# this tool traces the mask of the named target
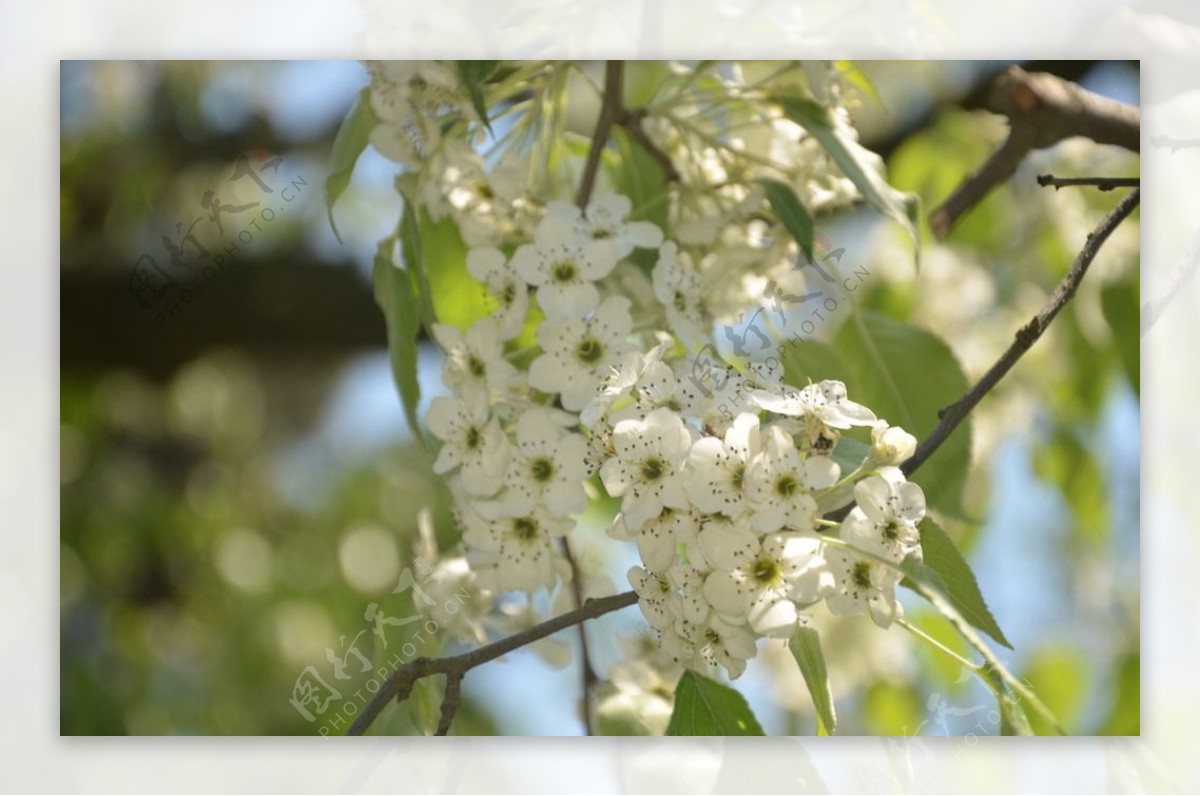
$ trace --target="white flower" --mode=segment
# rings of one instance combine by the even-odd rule
[[[426,419],[432,433],[444,443],[433,466],[434,472],[440,474],[448,473],[457,468],[461,469],[464,488],[472,495],[484,497],[494,494],[501,487],[509,458],[509,444],[496,418],[490,416],[486,400],[482,395],[475,394],[457,398],[439,395],[432,402]]]
[[[485,247],[472,249],[468,253],[466,263],[467,269],[472,276],[486,285],[489,291],[500,303],[493,316],[499,325],[499,339],[508,340],[518,335],[523,329],[529,309],[528,290],[524,280],[520,279],[508,263],[502,252],[494,248]]]
[[[479,572],[480,582],[486,587],[492,585],[499,591],[515,590],[533,591],[541,587],[553,587],[559,570],[553,539],[567,534],[575,524],[570,520],[555,519],[539,505],[529,515],[488,519],[467,508],[461,512],[463,539],[468,547],[468,559]]]
[[[852,544],[898,562],[902,561],[910,554],[920,554],[920,538],[917,526],[925,514],[926,506],[923,492],[917,484],[906,481],[897,467],[887,467],[880,470],[880,474],[867,477],[857,483],[854,490],[857,505],[843,522],[840,536]]]
[[[699,517],[692,508],[678,509],[664,507],[658,516],[646,521],[639,529],[632,531],[626,526],[623,516],[618,514],[609,529],[609,535],[616,539],[636,541],[640,557],[644,565],[651,571],[664,572],[676,563],[679,545],[693,542],[699,530]]]
[[[855,426],[870,426],[877,423],[877,418],[869,409],[848,399],[845,386],[842,382],[827,380],[793,391],[786,391],[781,395],[763,390],[753,391],[749,397],[762,409],[785,416],[810,418],[827,428],[846,429]]]
[[[882,421],[872,429],[872,438],[871,457],[873,461],[888,465],[899,465],[911,457],[916,450],[916,438],[898,426],[889,426]]]
[[[703,512],[724,514],[730,517],[738,517],[745,509],[745,482],[747,470],[760,448],[758,416],[750,413],[740,413],[726,432],[723,440],[716,437],[703,437],[692,446],[688,462],[689,472],[686,484],[687,493],[692,503]]]
[[[698,271],[685,255],[681,255],[676,244],[669,241],[660,246],[660,256],[653,270],[652,279],[655,296],[664,307],[669,328],[689,346],[700,349],[711,336],[711,320],[703,298],[703,282]]]
[[[560,393],[564,408],[577,412],[585,407],[602,379],[607,375],[612,365],[620,360],[630,348],[627,339],[633,323],[628,310],[630,303],[625,297],[612,296],[605,300],[588,320],[568,319],[544,322],[538,327],[537,338],[545,353],[533,362],[529,371],[529,385],[540,391]]]
[[[729,623],[712,614],[705,622],[697,623],[681,620],[675,623],[670,632],[664,632],[662,640],[664,651],[680,664],[707,674],[718,664],[724,667],[732,679],[738,678],[745,670],[747,660],[756,656],[757,650],[753,636],[746,628]]]
[[[835,484],[839,475],[839,466],[828,456],[810,456],[802,460],[790,435],[776,425],[769,429],[762,453],[752,462],[746,475],[747,499],[753,511],[750,517],[750,525],[759,532],[772,532],[785,528],[801,531],[812,531],[818,508],[811,491],[824,489]]]
[[[875,624],[882,628],[887,628],[898,618],[902,617],[902,608],[895,598],[894,589],[903,576],[900,572],[874,560],[860,556],[851,550],[831,546],[826,552],[826,558],[834,574],[836,584],[833,591],[826,599],[826,603],[832,613],[839,615],[853,615],[869,613]]]
[[[542,408],[532,408],[522,414],[517,423],[517,445],[513,448],[505,479],[506,489],[492,505],[481,505],[479,509],[483,515],[516,517],[528,514],[540,503],[544,503],[550,514],[556,517],[584,511],[588,505],[583,485],[586,475],[587,445],[581,434],[565,432],[552,412]]]
[[[535,233],[535,243],[521,245],[513,255],[511,266],[526,282],[538,288],[538,302],[548,318],[555,319],[583,317],[595,308],[599,299],[598,291],[592,283],[608,275],[617,263],[611,248],[602,241],[595,241],[576,235],[569,225],[554,222],[551,218],[540,223]]]
[[[449,66],[433,61],[372,62],[372,79],[369,98],[372,109],[381,122],[370,133],[370,142],[386,157],[408,166],[419,166],[436,150],[441,139],[441,127],[447,115],[471,112],[458,90],[455,74]]]
[[[636,565],[628,571],[628,579],[638,596],[638,602],[641,612],[651,626],[664,631],[670,628],[678,615],[678,610],[675,604],[678,598],[673,586],[665,574],[652,572]]]
[[[628,197],[610,192],[598,195],[588,205],[585,212],[581,212],[575,205],[561,201],[551,201],[547,207],[547,217],[568,224],[577,235],[583,238],[607,242],[613,250],[614,261],[627,256],[636,248],[657,248],[663,241],[662,231],[653,223],[642,221],[626,221],[633,205]]]
[[[503,392],[510,378],[515,374],[516,370],[504,357],[503,344],[496,322],[490,318],[482,318],[473,323],[464,336],[457,328],[444,324],[433,324],[432,331],[434,338],[446,353],[446,360],[443,369],[443,381],[450,389],[464,394],[476,391],[486,396],[496,392]]]
[[[644,419],[626,419],[617,423],[613,431],[614,455],[601,466],[601,478],[610,495],[623,498],[622,507],[625,522],[630,529],[639,529],[648,520],[659,515],[664,506],[681,510],[689,506],[684,486],[685,478],[680,472],[686,460],[693,439],[678,415],[666,409],[657,409]]]
[[[716,569],[705,578],[703,594],[716,612],[729,622],[748,621],[756,633],[773,637],[789,637],[801,618],[799,607],[814,604],[833,588],[833,577],[821,553],[822,543],[817,537],[793,533],[780,533],[759,537],[744,527],[711,525],[700,532],[700,545],[709,561]]]

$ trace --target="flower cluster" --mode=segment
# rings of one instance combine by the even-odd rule
[[[893,591],[900,577],[894,564],[920,551],[916,527],[925,511],[923,493],[893,466],[911,453],[913,438],[849,399],[841,382],[825,381],[799,388],[784,384],[776,359],[740,370],[718,359],[688,354],[710,336],[704,283],[691,260],[653,224],[629,220],[630,201],[621,195],[603,194],[584,209],[552,202],[530,237],[507,257],[499,248],[472,248],[467,267],[495,298],[496,311],[465,331],[437,325],[433,332],[446,354],[443,379],[454,395],[435,398],[428,415],[429,428],[443,442],[434,470],[448,475],[469,560],[481,584],[499,591],[551,589],[571,575],[558,544],[588,504],[585,482],[594,477],[622,505],[608,535],[635,543],[642,562],[628,573],[643,615],[659,636],[662,650],[678,663],[701,670],[720,664],[734,677],[742,673],[760,638],[788,638],[821,600],[836,614],[866,613],[885,628],[900,612]],[[637,249],[658,250],[650,278],[658,308],[635,329],[630,300],[614,289],[614,270]],[[505,343],[524,331],[535,305],[542,311],[535,330],[538,352],[524,371],[506,360]],[[870,429],[872,444],[847,473],[836,455],[842,435],[856,428]],[[853,500],[858,503],[839,525],[821,517]],[[834,537],[867,553],[830,543]]]
[[[627,574],[656,640],[656,660],[709,672],[718,665],[737,678],[763,638],[788,638],[820,602],[837,614],[865,614],[885,628],[901,613],[894,594],[901,560],[920,553],[917,525],[925,514],[924,495],[895,467],[912,453],[914,439],[850,399],[840,381],[787,385],[779,358],[730,365],[715,351],[713,330],[778,297],[804,294],[798,245],[773,218],[763,180],[787,184],[810,211],[826,210],[855,199],[855,188],[811,135],[776,108],[750,101],[741,88],[797,79],[792,66],[760,75],[753,64],[673,76],[664,87],[671,112],[638,114],[644,140],[680,177],[664,196],[639,203],[603,189],[581,207],[553,199],[578,185],[580,159],[563,145],[571,65],[542,61],[506,66],[467,93],[455,69],[443,62],[372,64],[371,107],[379,120],[370,140],[379,151],[413,171],[402,190],[432,223],[450,218],[467,250],[465,269],[487,295],[493,311],[464,328],[435,324],[429,330],[445,353],[443,380],[450,393],[433,399],[426,423],[442,444],[433,469],[447,478],[473,587],[489,593],[550,591],[560,600],[573,570],[564,554],[565,538],[600,489],[621,503],[607,535],[635,544],[641,562]],[[809,90],[839,127],[847,124],[819,66],[804,82],[780,84],[790,92]],[[500,135],[490,151],[483,146],[480,94]],[[720,116],[693,112],[711,102],[722,105]],[[635,666],[628,684],[647,681]]]

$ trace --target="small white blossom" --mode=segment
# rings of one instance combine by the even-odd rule
[[[715,610],[728,621],[739,621],[746,617],[757,634],[787,639],[802,620],[801,609],[818,601],[834,587],[834,579],[821,552],[822,545],[819,538],[795,533],[780,533],[759,537],[745,529],[710,528],[701,532],[701,545],[709,550],[710,561],[719,568],[706,576],[703,594]]]
[[[531,512],[541,502],[552,516],[559,517],[584,511],[588,503],[582,482],[586,477],[585,457],[588,449],[582,435],[565,431],[551,411],[541,408],[532,408],[523,413],[517,422],[516,445],[513,449],[505,478],[505,490],[493,504],[479,507],[482,514],[496,516],[523,516]]]
[[[885,422],[881,422],[872,429],[872,440],[871,455],[872,461],[887,465],[899,465],[911,457],[915,451],[917,442],[914,436],[897,426],[888,426]]]
[[[920,538],[917,526],[925,514],[926,506],[923,492],[917,484],[906,481],[898,468],[888,467],[880,469],[880,474],[864,478],[855,485],[854,493],[857,505],[842,523],[841,537],[855,546],[869,550],[899,563],[911,554],[920,552]]]
[[[527,286],[511,267],[502,253],[496,248],[483,247],[472,249],[468,252],[466,264],[469,273],[487,286],[489,292],[497,299],[499,306],[492,316],[499,325],[498,334],[500,340],[508,340],[518,335],[523,329],[529,309],[529,299]]]
[[[746,475],[747,497],[753,512],[750,517],[751,527],[760,532],[771,532],[786,528],[799,531],[812,531],[817,515],[817,503],[811,493],[832,486],[838,479],[839,467],[831,458],[823,456],[808,456],[802,460],[790,435],[776,425],[769,429],[762,453],[753,461]]]
[[[860,556],[851,550],[831,546],[826,552],[826,558],[834,575],[835,585],[833,592],[826,598],[826,603],[832,613],[839,615],[855,615],[869,613],[875,624],[882,628],[887,628],[902,615],[902,609],[894,594],[895,587],[903,577],[901,573],[877,561]]]
[[[653,270],[652,279],[655,296],[665,309],[668,327],[690,347],[702,348],[706,340],[711,338],[711,318],[703,299],[703,281],[698,271],[686,256],[680,253],[676,244],[669,241],[661,245],[659,258]]]
[[[611,248],[602,241],[596,241],[577,235],[571,227],[549,219],[540,223],[535,234],[535,243],[521,245],[513,255],[511,266],[526,282],[538,288],[538,302],[547,317],[553,319],[580,318],[592,311],[599,301],[599,293],[593,283],[609,274],[617,263]]]
[[[496,322],[490,318],[482,318],[473,323],[465,335],[455,327],[444,324],[434,324],[431,330],[435,339],[445,352],[446,360],[443,369],[443,381],[450,389],[460,393],[481,392],[484,396],[504,391],[509,380],[517,371],[504,357],[503,344]]]
[[[559,573],[558,558],[554,545],[554,538],[565,536],[575,524],[571,520],[552,518],[544,507],[539,506],[525,516],[488,519],[466,507],[461,513],[464,541],[468,547],[468,559],[478,571],[481,584],[494,587],[498,591],[517,590],[531,592],[539,588],[553,586]]]
[[[610,192],[596,196],[582,213],[575,204],[559,201],[551,201],[547,207],[547,217],[567,224],[581,238],[607,242],[611,248],[614,261],[627,256],[636,248],[657,248],[663,241],[662,231],[652,222],[626,220],[632,208],[632,203],[628,197]]]
[[[609,529],[609,535],[616,539],[636,541],[640,557],[644,565],[652,571],[665,572],[676,563],[679,545],[693,543],[699,531],[700,519],[692,508],[676,509],[664,507],[658,516],[648,520],[639,529],[631,531],[626,525],[622,515],[618,514]]]
[[[692,441],[691,434],[677,415],[666,409],[657,409],[644,419],[626,419],[617,423],[613,431],[614,455],[601,466],[601,478],[610,495],[623,498],[622,507],[625,522],[630,529],[639,529],[648,520],[659,515],[664,507],[683,509],[689,505],[684,487],[686,479],[680,472],[686,460]]]
[[[610,370],[630,349],[627,339],[633,323],[628,311],[629,301],[623,297],[613,296],[605,300],[588,320],[568,319],[546,321],[538,327],[537,338],[545,353],[533,362],[529,371],[529,385],[540,391],[560,393],[564,408],[577,412],[585,407],[594,394],[597,386]]]
[[[755,656],[757,651],[753,635],[744,627],[728,623],[715,615],[710,615],[706,621],[697,623],[681,620],[676,622],[669,632],[665,632],[662,639],[663,649],[677,662],[687,667],[707,674],[718,664],[724,667],[732,679],[740,677],[745,670],[747,661]]]
[[[762,390],[752,392],[750,397],[759,408],[784,416],[810,418],[828,428],[845,429],[855,426],[874,426],[878,420],[869,409],[848,399],[845,386],[842,382],[827,380],[816,384],[811,384],[799,390],[787,391],[782,395]]]
[[[497,419],[490,416],[485,397],[476,393],[459,398],[438,395],[432,402],[426,419],[432,433],[444,443],[433,466],[434,473],[443,474],[460,468],[465,490],[475,496],[485,497],[495,494],[502,484],[510,453],[508,443]]]
[[[718,512],[735,518],[745,511],[745,481],[748,468],[760,450],[758,417],[750,413],[740,413],[722,438],[704,437],[693,445],[689,455],[689,474],[686,488],[692,503],[704,513]]]

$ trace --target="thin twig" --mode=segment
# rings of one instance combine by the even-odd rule
[[[630,591],[617,595],[586,600],[580,608],[553,618],[520,632],[459,655],[442,658],[417,658],[396,669],[366,706],[349,730],[349,735],[361,735],[374,721],[385,706],[392,700],[402,701],[408,697],[417,680],[436,674],[454,675],[461,679],[471,669],[574,625],[635,604],[638,598],[636,592]]]
[[[902,465],[902,470],[909,475],[925,462],[950,435],[974,407],[1000,380],[1042,335],[1052,320],[1073,296],[1101,246],[1119,224],[1139,205],[1141,189],[1134,189],[1107,215],[1090,235],[1070,269],[1060,282],[1054,293],[1039,313],[1016,333],[1014,342],[964,397],[939,412],[940,424],[920,444],[912,457]]]
[[[605,70],[605,80],[600,109],[588,154],[576,201],[581,210],[586,208],[593,191],[603,150],[606,146],[613,124],[622,106],[623,60],[606,61]]]
[[[1094,187],[1103,192],[1110,191],[1119,188],[1139,187],[1141,178],[1100,177],[1060,178],[1047,174],[1037,176],[1038,185],[1044,187],[1053,187],[1057,190],[1064,187],[1079,186]]]
[[[651,140],[643,128],[641,124],[647,113],[643,110],[637,110],[629,111],[622,109],[614,122],[620,126],[629,134],[630,138],[644,150],[655,161],[662,171],[666,182],[679,182],[680,176],[670,157]]]
[[[991,190],[1014,174],[1018,166],[1030,152],[1047,147],[1074,136],[1088,137],[1097,143],[1115,145],[1136,152],[1140,149],[1140,109],[1089,92],[1073,83],[1046,73],[1028,73],[1014,65],[996,78],[986,104],[988,109],[1006,116],[1010,123],[1010,132],[1003,145],[940,206],[929,215],[930,227],[937,237],[944,238],[956,222],[984,198]]]
[[[594,736],[592,703],[594,687],[598,679],[591,663],[585,624],[581,622],[577,626],[580,645],[582,688],[583,692],[582,705],[584,726],[588,736]],[[576,608],[584,605],[581,571],[571,552],[569,544],[564,537],[561,545],[564,556],[572,571],[572,590]]]

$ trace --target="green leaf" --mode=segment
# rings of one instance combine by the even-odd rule
[[[1140,310],[1139,287],[1137,280],[1108,284],[1101,289],[1101,303],[1104,316],[1112,331],[1117,349],[1128,380],[1135,393],[1140,395]]]
[[[485,128],[492,133],[488,116],[488,110],[483,93],[483,87],[495,72],[499,62],[482,60],[460,60],[455,62],[458,73],[459,80],[467,92],[472,105]]]
[[[662,169],[656,161],[621,128],[613,128],[612,136],[620,164],[610,160],[613,184],[617,192],[629,197],[633,206],[631,217],[651,222],[663,229],[667,229],[669,204],[667,183]],[[629,258],[648,272],[657,260],[657,250],[637,249]]]
[[[396,266],[393,256],[395,237],[388,237],[379,243],[373,266],[373,282],[376,301],[384,315],[387,329],[388,346],[394,379],[400,394],[406,418],[415,438],[424,443],[417,418],[416,409],[420,396],[420,389],[417,375],[418,353],[417,334],[420,327],[418,303],[411,276],[407,271]]]
[[[966,394],[968,384],[961,367],[948,346],[935,334],[870,311],[858,311],[840,330],[834,343],[854,374],[854,378],[846,381],[850,398],[866,405],[891,424],[900,426],[920,440],[929,435],[938,424],[938,411]],[[951,516],[964,517],[961,496],[970,462],[970,420],[969,416],[911,478],[924,489],[928,504]]]
[[[882,100],[873,82],[859,66],[853,60],[836,60],[835,65],[842,78],[868,98],[873,100],[880,108],[886,110]]]
[[[937,524],[927,517],[919,525],[923,561],[918,563],[910,557],[904,566],[913,578],[941,593],[954,609],[970,624],[989,635],[999,643],[1012,650],[1012,645],[1005,636],[984,600],[974,573],[952,540]]]
[[[368,144],[370,133],[380,121],[370,105],[369,88],[363,88],[359,93],[357,99],[340,126],[333,143],[329,172],[325,182],[325,198],[329,220],[335,235],[341,241],[333,215],[334,204],[350,183],[355,165],[359,157]]]
[[[915,195],[902,192],[889,185],[881,175],[882,162],[879,156],[862,147],[855,139],[853,128],[832,114],[828,108],[810,99],[784,96],[778,96],[773,98],[781,107],[788,118],[805,128],[820,144],[844,173],[855,185],[868,203],[885,215],[903,225],[914,243],[914,256],[919,257],[920,238],[918,229],[919,201]]]
[[[870,453],[871,446],[859,440],[843,435],[838,441],[831,454],[833,459],[839,466],[844,477],[859,468]]]
[[[789,642],[789,647],[798,664],[807,686],[819,721],[819,734],[832,735],[836,730],[836,716],[826,663],[823,655],[818,632],[814,629],[800,626]]]
[[[791,186],[776,180],[762,179],[757,181],[764,186],[767,198],[774,212],[800,247],[808,262],[813,260],[813,251],[814,221]]]
[[[733,689],[690,671],[685,671],[676,688],[674,709],[666,732],[667,736],[714,736],[765,735],[742,695]]]
[[[798,387],[828,379],[842,381],[850,389],[855,377],[853,371],[837,348],[827,343],[806,339],[791,339],[782,343],[781,362],[784,368],[784,379],[787,384]]]

